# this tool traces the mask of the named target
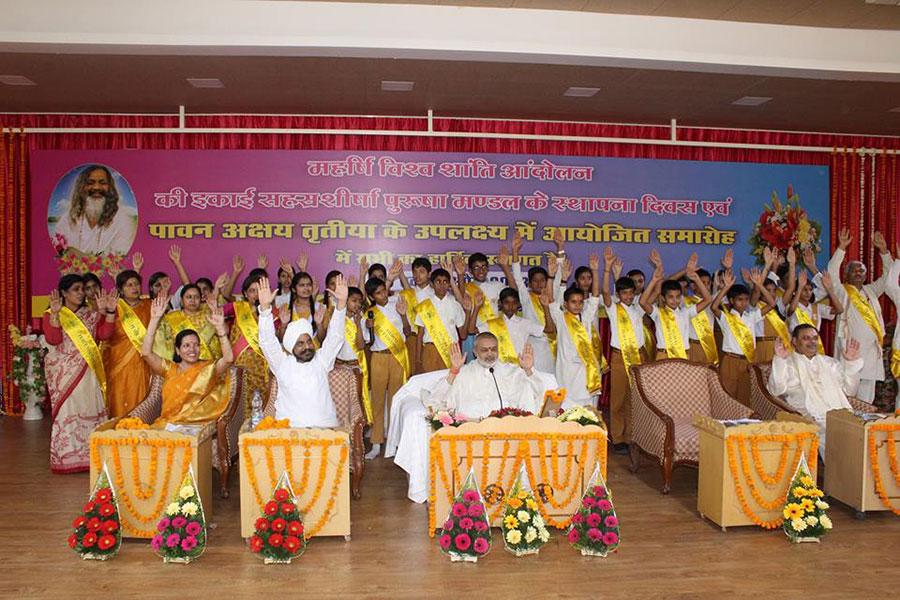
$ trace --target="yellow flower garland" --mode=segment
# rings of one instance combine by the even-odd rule
[[[137,417],[123,417],[116,423],[115,430],[144,430],[149,429],[149,425],[141,419]]]
[[[256,426],[253,431],[261,431],[277,429],[286,429],[290,428],[290,420],[286,418],[278,420],[271,416],[266,416]]]
[[[874,424],[869,427],[868,444],[869,458],[876,492],[884,506],[896,515],[900,516],[900,509],[894,507],[889,498],[883,484],[881,474],[876,443],[874,433],[880,431],[886,432],[886,445],[890,468],[896,483],[900,486],[900,468],[897,456],[896,445],[893,434],[900,430],[900,424]]]

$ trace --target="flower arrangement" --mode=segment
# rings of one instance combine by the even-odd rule
[[[568,541],[576,548],[580,550],[582,555],[605,557],[611,551],[615,551],[620,543],[619,521],[612,503],[612,497],[602,477],[599,462],[595,468],[586,492],[583,496],[581,505],[571,519],[572,523],[567,534]]]
[[[816,485],[815,481],[811,476],[804,456],[800,461],[791,482],[783,510],[784,523],[782,527],[785,533],[792,542],[818,542],[820,537],[832,528],[832,522],[825,512],[830,506],[821,499],[825,495]]]
[[[83,507],[82,514],[73,521],[72,525],[74,532],[68,537],[68,545],[84,559],[107,560],[115,556],[121,547],[121,524],[117,500],[109,476],[105,462],[95,483],[90,499]]]
[[[537,554],[542,546],[549,540],[549,534],[530,486],[524,464],[523,464],[505,501],[504,514],[501,528],[505,548],[518,557],[531,554]]]
[[[149,425],[141,419],[137,417],[123,417],[115,424],[115,430],[140,430],[149,429]]]
[[[274,489],[270,500],[265,504],[262,515],[255,522],[255,533],[249,540],[249,547],[252,552],[261,556],[266,564],[288,564],[303,553],[307,544],[304,534],[303,516],[298,510],[296,497],[291,486],[287,471],[283,471]]]
[[[576,406],[564,411],[561,408],[557,419],[563,422],[576,422],[582,425],[594,425],[603,426],[603,421],[601,417],[589,407],[583,406]]]
[[[287,418],[278,420],[271,416],[266,416],[258,423],[254,429],[254,431],[260,431],[278,429],[286,429],[290,428],[290,419]]]
[[[526,410],[515,408],[509,407],[499,409],[491,412],[488,416],[493,417],[500,418],[512,416],[515,417],[520,417],[531,416],[534,414],[531,412]]]
[[[475,478],[474,469],[470,469],[465,481],[456,496],[439,537],[439,544],[443,552],[449,554],[452,562],[477,562],[478,558],[487,554],[491,546],[491,536],[490,527],[484,503]]]
[[[470,420],[467,417],[452,410],[440,410],[435,412],[431,412],[427,417],[434,431],[438,430],[444,427],[457,427]]]
[[[25,398],[33,395],[46,396],[46,381],[43,363],[43,359],[47,351],[28,327],[24,337],[16,326],[11,324],[8,328],[11,341],[14,347],[11,374],[14,383],[19,389],[21,397]],[[29,377],[29,366],[31,366],[31,372]]]
[[[767,248],[784,251],[792,247],[796,249],[798,255],[809,248],[815,253],[821,250],[820,238],[823,226],[809,218],[808,214],[800,205],[800,200],[790,184],[787,189],[787,200],[785,204],[781,203],[776,192],[772,192],[772,205],[764,205],[762,214],[754,225],[753,233],[748,240],[758,264],[763,264],[763,250]]]
[[[189,563],[199,557],[205,549],[207,538],[206,524],[202,504],[191,467],[181,484],[173,500],[166,508],[163,516],[157,524],[157,533],[151,540],[151,546],[166,562]]]
[[[58,271],[62,274],[76,273],[80,274],[91,272],[101,277],[105,274],[113,278],[125,268],[124,264],[125,254],[104,253],[100,254],[85,254],[74,248],[65,245],[65,239],[54,241],[54,246],[57,252],[56,260]]]

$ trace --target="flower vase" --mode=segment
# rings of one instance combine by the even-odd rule
[[[465,554],[454,552],[449,552],[450,557],[452,562],[472,562],[474,563],[478,561],[478,557],[473,555]]]
[[[108,560],[114,556],[114,553],[101,554],[89,552],[80,554],[83,560],[98,560],[103,561]]]
[[[506,550],[513,554],[514,556],[519,557],[530,555],[536,555],[540,552],[540,548],[527,548],[515,549],[507,547],[506,546]]]
[[[286,558],[264,557],[264,564],[289,564],[292,562],[292,558]]]
[[[584,547],[580,549],[582,556],[590,556],[607,557],[608,551],[606,550],[596,550]]]
[[[173,563],[188,564],[193,561],[193,557],[186,556],[182,557],[174,557],[164,556],[163,559],[164,563]]]
[[[819,537],[809,537],[793,536],[789,536],[790,541],[795,544],[802,543],[819,543],[820,541]]]

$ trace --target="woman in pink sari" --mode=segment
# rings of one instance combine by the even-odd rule
[[[55,473],[71,473],[89,470],[89,436],[96,426],[107,418],[107,409],[104,397],[105,379],[102,357],[97,342],[111,337],[115,327],[117,294],[101,291],[96,299],[97,311],[86,307],[83,278],[79,275],[66,275],[59,280],[58,289],[50,293],[50,310],[43,316],[43,332],[50,348],[45,358],[45,372],[52,409],[52,425],[50,445],[51,470]]]

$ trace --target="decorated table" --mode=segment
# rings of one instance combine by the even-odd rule
[[[212,436],[215,430],[215,423],[173,431],[149,429],[115,429],[120,419],[110,419],[97,427],[90,437],[90,483],[94,483],[105,462],[121,504],[121,521],[124,538],[151,538],[156,532],[156,525],[188,471],[189,467],[193,468],[206,516],[211,517],[213,511],[212,494]]]
[[[699,430],[698,510],[701,516],[719,525],[723,531],[730,526],[756,525],[769,529],[780,527],[783,521],[782,512],[792,477],[804,454],[814,481],[817,471],[818,429],[816,425],[803,421],[723,421],[696,414],[692,424]]]
[[[568,527],[571,516],[577,509],[590,479],[594,466],[598,461],[605,478],[607,433],[602,427],[533,416],[521,417],[487,418],[479,422],[465,423],[457,427],[442,427],[431,436],[429,444],[429,534],[433,536],[436,529],[448,513],[455,496],[470,469],[474,469],[475,476],[483,496],[492,526],[500,526],[503,514],[503,499],[512,487],[520,466],[524,465],[541,514],[547,524],[560,528]]]
[[[291,485],[297,498],[299,512],[303,514],[307,538],[318,536],[350,536],[350,498],[349,465],[350,439],[347,432],[328,429],[305,429],[289,428],[246,431],[239,436],[240,462],[241,536],[246,537],[253,535],[255,522],[260,516],[282,473],[287,470]]]
[[[864,512],[890,510],[900,516],[900,467],[897,456],[897,446],[900,441],[900,416],[883,414],[857,414],[848,410],[829,411],[826,416],[827,443],[825,457],[825,491],[832,497],[857,510],[861,517]]]

